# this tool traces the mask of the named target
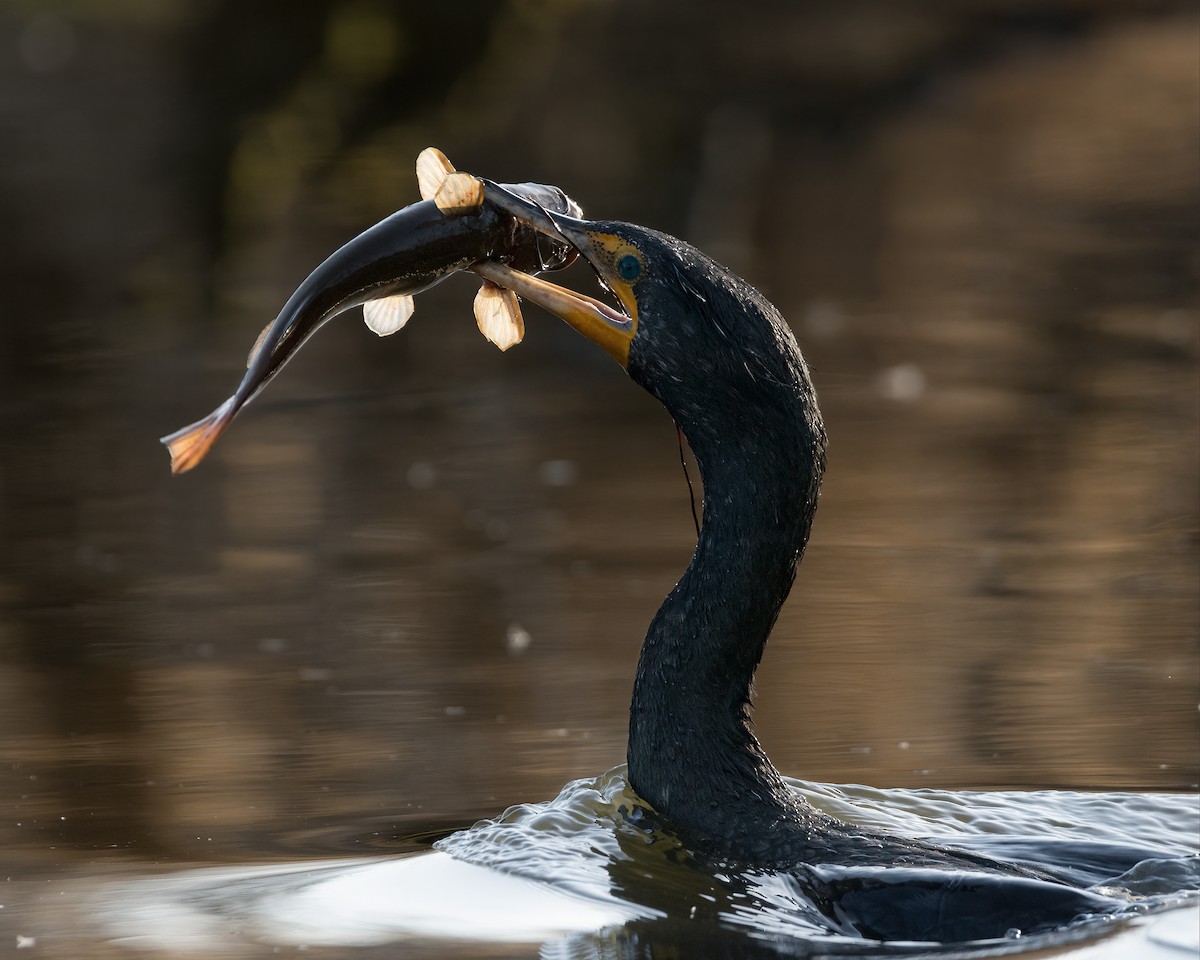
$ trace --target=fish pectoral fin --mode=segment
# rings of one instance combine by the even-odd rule
[[[421,151],[417,158],[416,165],[416,172],[421,200],[430,200],[434,198],[449,175],[455,173],[455,168],[440,150],[435,147],[427,147]]]
[[[480,180],[467,173],[454,172],[448,174],[434,196],[434,201],[441,213],[448,217],[455,217],[478,213],[484,202],[484,186]]]
[[[406,294],[400,294],[366,302],[363,306],[364,319],[368,328],[380,337],[391,335],[402,328],[414,312],[415,306],[413,296]]]
[[[442,152],[434,147],[426,147],[418,156],[416,163],[416,172],[420,194],[423,200],[434,200],[438,208],[445,216],[456,217],[479,212],[484,200],[484,187],[479,179],[467,173],[458,172]]]
[[[517,296],[512,291],[485,280],[482,284],[474,300],[474,313],[481,333],[503,352],[520,342],[524,335],[524,324]]]

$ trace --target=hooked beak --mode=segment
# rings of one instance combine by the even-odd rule
[[[517,220],[553,238],[568,242],[592,266],[603,284],[617,296],[625,310],[625,315],[601,301],[491,261],[477,263],[471,269],[482,277],[510,290],[561,318],[577,331],[600,346],[624,367],[628,366],[629,349],[637,328],[637,305],[631,289],[613,274],[609,264],[614,237],[592,228],[589,221],[553,213],[517,195],[490,181],[484,180],[486,199]]]

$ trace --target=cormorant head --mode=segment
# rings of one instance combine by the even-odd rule
[[[640,384],[663,403],[695,443],[704,432],[725,440],[762,426],[764,414],[776,423],[799,419],[815,429],[819,421],[811,384],[795,338],[776,310],[757,290],[694,248],[673,237],[634,224],[576,219],[550,213],[487,185],[487,198],[521,221],[576,247],[621,308],[492,263],[477,265],[476,271],[549,310],[605,349]]]

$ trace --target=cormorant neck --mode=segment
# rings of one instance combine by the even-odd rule
[[[761,429],[746,429],[746,408],[736,411],[737,427],[708,407],[704,416],[684,419],[696,411],[672,408],[695,454],[704,483],[703,527],[691,563],[652,621],[641,653],[632,701],[628,762],[632,787],[670,821],[685,842],[706,850],[751,859],[774,824],[797,822],[797,805],[751,731],[748,714],[753,676],[777,616],[790,590],[811,528],[824,462],[824,433],[801,359],[796,382],[779,387]]]

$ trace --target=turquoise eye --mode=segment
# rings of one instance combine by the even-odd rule
[[[637,279],[641,273],[642,267],[641,263],[637,257],[631,254],[628,254],[621,257],[617,262],[617,270],[620,277],[627,282],[631,282]]]

